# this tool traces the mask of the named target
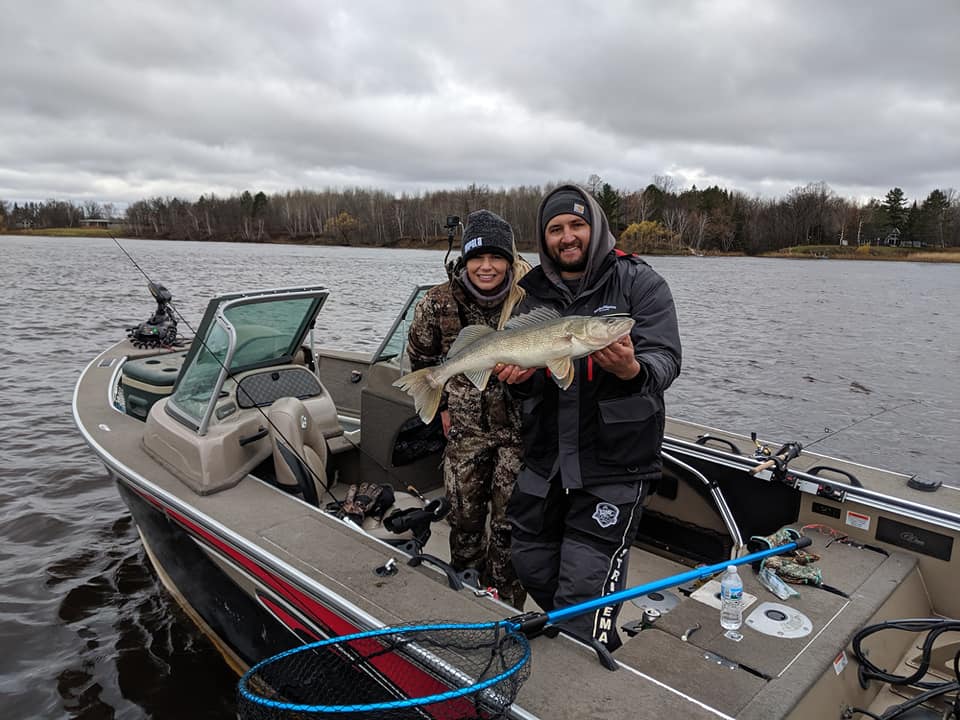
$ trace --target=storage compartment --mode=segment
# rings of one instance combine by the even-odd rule
[[[121,384],[126,415],[145,421],[150,410],[155,402],[170,395],[172,391],[186,354],[186,350],[172,353],[131,360],[125,363],[121,372]]]

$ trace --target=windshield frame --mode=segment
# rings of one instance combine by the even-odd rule
[[[437,285],[433,284],[422,284],[415,287],[407,299],[401,311],[396,318],[382,341],[373,355],[373,363],[395,359],[399,360],[405,356],[407,347],[409,327],[413,320],[412,314],[415,310],[416,306],[426,293]]]
[[[166,405],[166,413],[201,436],[206,434],[226,380],[240,373],[259,368],[292,363],[307,334],[313,328],[316,317],[330,293],[324,286],[309,286],[225,294],[214,297],[209,303],[174,385],[173,391]],[[265,305],[302,299],[310,299],[285,344],[277,350],[257,357],[253,361],[233,366],[237,354],[239,334],[229,316],[236,308],[254,305]],[[198,374],[196,368],[200,362],[212,358],[219,368],[201,413],[196,413],[185,407],[177,395],[184,381],[192,372]],[[222,346],[223,338],[213,341],[214,333],[225,333],[226,347]],[[264,338],[285,338],[286,334],[278,331],[276,335],[264,334]],[[249,340],[261,339],[255,336]]]

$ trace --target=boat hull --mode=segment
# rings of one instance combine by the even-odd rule
[[[825,575],[841,594],[806,587],[793,605],[814,627],[810,637],[787,639],[748,629],[741,644],[724,637],[710,598],[692,587],[677,589],[675,606],[617,650],[618,673],[603,669],[591,648],[566,637],[534,639],[534,669],[510,714],[516,718],[579,718],[591,714],[601,696],[611,717],[755,718],[828,716],[843,704],[881,711],[892,702],[875,687],[861,688],[854,671],[836,660],[849,657],[849,639],[864,623],[937,613],[960,617],[959,558],[952,548],[960,535],[960,495],[954,487],[924,493],[909,476],[805,452],[781,469],[764,470],[749,438],[693,424],[668,419],[663,482],[646,504],[639,545],[631,552],[629,586],[663,578],[698,562],[713,564],[743,553],[751,535],[766,535],[785,525],[809,529]],[[183,469],[196,466],[201,480],[207,466],[193,462],[173,444],[164,456],[144,444],[146,423],[117,409],[115,397],[122,365],[136,350],[121,342],[95,359],[80,377],[74,397],[74,415],[87,442],[106,465],[132,515],[162,582],[238,672],[277,652],[314,640],[384,625],[430,619],[499,620],[515,611],[481,594],[450,589],[446,575],[427,565],[408,566],[406,553],[279,488],[258,470],[271,458],[268,433],[256,408],[233,409],[216,420],[232,431],[196,438],[217,452],[235,437],[252,456],[251,468],[214,486],[184,480]],[[342,485],[370,477],[375,483],[420,479],[421,470],[437,475],[436,448],[419,437],[409,438],[413,408],[392,386],[400,365],[386,360],[361,367],[354,358],[316,356],[322,382],[336,388],[337,417],[359,404],[361,432],[329,440],[334,473]],[[906,662],[912,638],[903,637],[874,651],[874,659],[891,668]],[[744,574],[745,591],[759,598],[767,592],[750,572]],[[619,622],[644,616],[643,609],[625,602]],[[163,398],[149,411],[155,420],[166,420]],[[398,572],[385,576],[376,572],[392,560]],[[240,404],[230,388],[221,402]],[[249,375],[272,374],[267,368],[254,368]],[[389,671],[375,682],[390,682]]]
[[[156,499],[117,477],[116,482],[120,496],[129,509],[153,564],[166,588],[210,639],[233,668],[239,671],[260,659],[320,636],[318,632],[304,623],[284,623],[264,605],[271,600],[260,600],[236,582],[234,578],[250,560],[195,522],[165,507]],[[268,570],[254,566],[253,572],[266,575]],[[225,566],[233,566],[233,577],[225,570]]]

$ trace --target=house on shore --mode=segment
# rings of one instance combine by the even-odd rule
[[[122,220],[114,218],[110,219],[98,218],[81,218],[79,222],[80,227],[88,228],[111,229],[118,229],[122,228],[124,224]]]

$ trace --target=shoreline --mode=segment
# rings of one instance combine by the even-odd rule
[[[907,248],[865,245],[858,248],[842,249],[832,246],[801,246],[751,255],[745,252],[705,251],[698,255],[686,247],[683,251],[654,250],[638,253],[644,257],[753,257],[777,259],[812,260],[871,260],[939,263],[960,263],[960,248]],[[336,247],[437,250],[446,252],[449,243],[446,238],[425,242],[404,239],[389,245],[350,244],[311,239],[305,240],[280,236],[259,241],[248,241],[232,239],[204,239],[197,242],[236,242],[249,244],[300,245],[328,247]],[[91,228],[47,228],[40,230],[0,230],[0,238],[7,236],[59,238],[65,237],[80,238],[113,238],[119,235],[106,230]],[[133,239],[160,240],[170,242],[189,242],[189,240],[180,240],[158,237],[138,237]],[[532,248],[520,247],[519,252],[524,253],[537,252]],[[458,249],[459,242],[454,242],[454,252]]]

